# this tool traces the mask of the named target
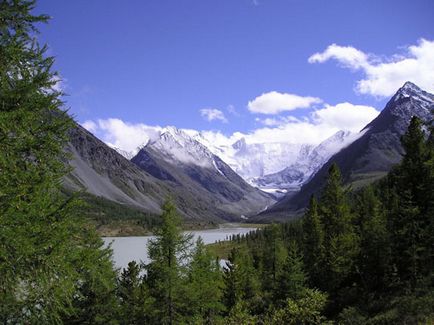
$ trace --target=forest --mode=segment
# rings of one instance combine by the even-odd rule
[[[356,192],[345,186],[337,164],[330,168],[326,185],[319,197],[312,197],[308,208],[302,218],[287,223],[271,225],[242,237],[233,238],[231,252],[224,266],[200,239],[193,244],[192,237],[183,233],[181,219],[175,206],[169,200],[164,204],[160,221],[152,220],[152,225],[158,225],[148,251],[151,263],[144,265],[132,261],[122,272],[114,269],[111,249],[105,247],[94,227],[82,217],[83,203],[78,196],[65,196],[62,190],[62,177],[68,173],[64,148],[72,121],[62,102],[62,91],[55,87],[58,75],[52,68],[55,59],[47,55],[47,48],[39,44],[35,36],[37,23],[47,22],[49,16],[32,14],[35,1],[5,0],[0,2],[0,321],[4,324],[433,324],[434,318],[434,135],[432,122],[424,126],[418,118],[412,119],[406,133],[401,140],[405,153],[401,162],[383,179]]]

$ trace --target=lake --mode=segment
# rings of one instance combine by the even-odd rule
[[[138,236],[136,237],[103,237],[104,242],[107,246],[110,242],[113,250],[113,257],[114,263],[117,268],[126,268],[129,262],[133,260],[137,262],[141,261],[147,263],[150,261],[147,255],[147,246],[150,239],[154,238],[154,236]],[[251,228],[239,227],[235,224],[229,224],[227,225],[222,225],[220,228],[203,230],[191,231],[185,232],[193,234],[193,241],[195,242],[200,235],[205,244],[209,244],[228,239],[230,235],[245,234],[258,228]]]

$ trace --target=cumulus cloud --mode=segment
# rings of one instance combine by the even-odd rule
[[[277,114],[286,111],[290,111],[302,108],[308,108],[315,104],[323,102],[321,99],[314,97],[305,97],[293,94],[285,93],[281,93],[274,91],[270,91],[272,92],[265,93],[257,97],[253,100],[248,102],[247,106],[250,112],[254,113],[267,114]]]
[[[334,106],[327,105],[325,108],[313,112],[312,116],[315,123],[325,125],[331,127],[354,132],[358,132],[367,124],[375,118],[379,113],[376,109],[370,106],[356,105],[346,102],[344,103],[340,103]]]
[[[266,126],[278,126],[291,122],[300,122],[300,120],[295,117],[291,116],[283,116],[285,117],[280,116],[279,117],[273,118],[263,118],[265,119],[260,118],[256,118],[255,121],[260,123]]]
[[[345,47],[334,44],[330,45],[324,52],[313,54],[308,60],[309,63],[322,63],[334,58],[345,67],[354,70],[361,70],[364,74],[364,78],[357,81],[356,87],[356,91],[362,94],[369,94],[374,96],[385,97],[393,95],[406,81],[410,81],[430,92],[434,92],[434,41],[422,39],[415,45],[407,46],[403,54],[395,55],[389,58],[381,58],[372,54],[367,54],[353,47]]]
[[[346,67],[356,69],[364,68],[369,65],[368,60],[368,55],[357,49],[353,47],[349,46],[341,46],[334,44],[330,45],[324,52],[320,53],[316,53],[309,57],[308,62],[311,63],[322,63],[331,59],[335,59]]]
[[[245,133],[235,132],[229,135],[225,135],[219,131],[201,131],[189,129],[182,130],[191,136],[195,136],[199,134],[214,146],[230,146],[241,138],[245,138],[247,143],[268,143],[283,142],[297,144],[318,144],[340,130],[348,130],[354,132],[358,132],[380,113],[372,107],[347,103],[340,103],[334,106],[326,105],[314,111],[303,120],[290,116],[267,119],[258,119],[264,126]],[[151,126],[140,123],[130,123],[114,118],[95,121],[87,121],[81,124],[109,145],[133,154],[137,153],[137,148],[158,137],[165,128],[158,126]]]
[[[82,126],[93,133],[111,147],[117,148],[133,154],[137,152],[139,147],[147,144],[149,140],[156,139],[159,135],[162,128],[158,126],[151,126],[140,123],[135,124],[126,122],[116,118],[111,118],[109,119],[100,119],[95,122],[90,120],[83,122]]]
[[[200,112],[201,116],[207,120],[208,121],[219,120],[225,123],[229,122],[228,121],[222,111],[214,108],[203,108],[205,109],[201,109]]]
[[[340,103],[334,106],[326,105],[322,109],[315,110],[306,120],[300,120],[289,117],[279,120],[264,121],[266,126],[255,130],[249,133],[244,136],[248,143],[283,142],[287,142],[297,144],[318,144],[340,130],[347,130],[353,132],[358,132],[378,115],[379,111],[372,107],[360,105],[354,105],[350,103]]]

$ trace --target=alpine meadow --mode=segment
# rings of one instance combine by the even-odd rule
[[[297,325],[434,324],[434,5],[431,0],[364,1],[274,0],[171,1],[107,0],[0,0],[0,323],[5,324],[134,324]]]

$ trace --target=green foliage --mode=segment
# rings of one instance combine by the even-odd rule
[[[212,255],[204,244],[200,236],[194,249],[192,259],[189,264],[188,275],[188,299],[189,303],[187,307],[191,315],[194,315],[205,323],[212,323],[215,318],[223,311],[224,307],[221,301],[223,281],[218,260]]]
[[[324,229],[319,214],[317,200],[312,196],[308,209],[303,218],[303,252],[305,268],[309,274],[309,278],[311,285],[318,286],[322,280],[320,267],[324,260]]]
[[[148,248],[148,254],[152,262],[146,266],[147,274],[147,281],[151,295],[155,300],[156,318],[163,324],[173,324],[181,319],[187,302],[185,298],[186,286],[186,265],[181,262],[188,259],[190,255],[191,241],[191,235],[185,235],[181,232],[180,225],[181,220],[174,205],[169,201],[163,205],[162,226],[156,232],[156,238],[150,241]]]
[[[270,231],[265,234],[265,244],[262,248],[262,268],[261,272],[262,288],[265,291],[273,294],[280,288],[279,277],[285,264],[287,256],[287,250],[283,243],[281,229],[277,224],[274,224],[269,227]]]
[[[249,306],[250,310],[254,310],[260,308],[261,303],[259,295],[260,288],[260,284],[257,271],[254,266],[252,258],[246,246],[241,246],[232,250],[227,265],[224,269],[224,281],[225,285],[223,295],[223,301],[229,313],[235,305],[241,301],[246,302]]]
[[[153,300],[150,296],[149,291],[141,275],[142,270],[141,266],[134,261],[131,261],[128,265],[127,269],[124,269],[121,274],[118,285],[118,293],[120,300],[121,320],[121,324],[127,324],[136,325],[150,323],[152,319],[153,312],[152,307]]]
[[[251,315],[248,308],[247,303],[240,301],[238,301],[233,307],[230,312],[228,316],[224,320],[224,324],[231,325],[254,325],[258,323],[258,317]]]
[[[147,235],[153,231],[157,226],[161,224],[160,216],[145,212],[135,207],[111,201],[102,197],[98,197],[88,193],[80,193],[79,198],[84,202],[79,208],[79,212],[85,219],[90,220],[94,223],[99,233],[103,236],[110,236]],[[71,196],[73,193],[67,193],[65,194]]]
[[[275,310],[270,317],[270,319],[266,321],[266,324],[285,325],[312,325],[316,324],[320,325],[327,324],[326,318],[321,315],[327,301],[327,295],[317,290],[307,289],[303,292],[303,296],[297,299],[287,299],[286,304],[284,308]]]
[[[403,147],[406,151],[401,164],[394,169],[382,186],[387,188],[386,205],[387,216],[389,221],[389,228],[391,236],[391,253],[393,258],[391,262],[396,269],[395,278],[396,286],[404,287],[408,290],[413,291],[431,276],[432,280],[434,263],[433,258],[434,254],[432,243],[434,212],[433,208],[434,202],[432,191],[434,184],[434,171],[432,163],[434,155],[431,144],[422,131],[420,119],[414,117],[411,122],[407,132],[402,138]]]
[[[289,252],[282,270],[279,275],[278,280],[278,285],[275,291],[275,303],[280,304],[288,299],[298,299],[303,295],[306,288],[306,275],[304,271],[302,256],[299,252],[298,248],[297,243],[293,241],[290,243]]]
[[[324,226],[324,257],[322,265],[323,278],[321,287],[329,292],[337,292],[342,285],[349,281],[353,271],[355,258],[357,256],[359,247],[358,238],[354,230],[353,219],[348,199],[348,192],[343,188],[341,175],[339,169],[335,163],[330,167],[328,179],[324,190],[322,194],[319,208],[321,221]]]
[[[361,284],[365,290],[369,292],[380,289],[383,285],[388,271],[388,267],[390,260],[390,240],[387,228],[387,222],[386,215],[382,209],[381,203],[372,186],[368,186],[362,191],[358,197],[356,205],[357,221],[359,227],[360,245],[360,251],[358,265],[359,272],[361,280]]]
[[[110,250],[100,248],[102,243],[92,228],[86,229],[76,213],[78,204],[73,197],[67,198],[60,191],[62,178],[68,171],[64,163],[67,158],[63,150],[67,140],[67,134],[72,121],[62,107],[61,93],[55,87],[59,78],[52,68],[54,59],[46,55],[46,46],[40,46],[36,37],[36,24],[46,22],[49,16],[32,14],[35,5],[34,1],[18,0],[0,0],[0,242],[0,319],[2,323],[50,324],[63,322],[66,318],[72,323],[81,319],[83,310],[89,313],[86,318],[92,323],[108,323],[114,314],[103,309],[110,308],[111,292],[114,286],[114,274],[110,260]],[[86,305],[84,310],[81,305],[83,301]]]
[[[116,279],[117,275],[113,268],[111,258],[112,254],[111,250],[103,248],[104,245],[101,239],[92,228],[82,230],[86,240],[77,247],[77,256],[73,263],[77,268],[79,275],[79,279],[75,285],[75,291],[72,300],[72,312],[63,316],[62,322],[70,324],[117,324],[118,314],[118,302],[116,298]]]

